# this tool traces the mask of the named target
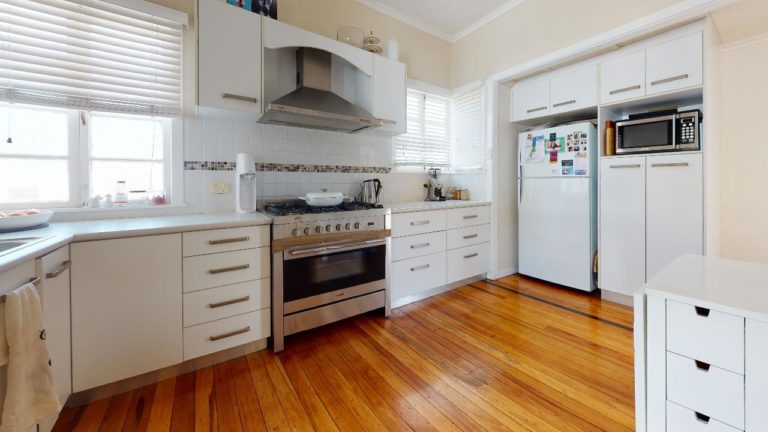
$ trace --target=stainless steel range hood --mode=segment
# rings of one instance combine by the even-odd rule
[[[395,122],[376,118],[362,108],[351,103],[332,91],[331,54],[322,50],[304,47],[297,50],[298,88],[291,92],[271,102],[267,105],[265,114],[259,119],[260,123],[345,132],[350,133],[394,123]]]

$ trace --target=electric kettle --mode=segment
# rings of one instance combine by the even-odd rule
[[[369,204],[375,207],[380,207],[379,201],[380,197],[380,193],[382,189],[382,182],[378,179],[371,179],[362,182],[361,187],[361,192],[359,197],[359,201],[363,203]]]

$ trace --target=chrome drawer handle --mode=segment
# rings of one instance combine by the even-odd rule
[[[428,264],[426,265],[424,265],[416,267],[411,268],[410,271],[414,272],[417,271],[424,270],[430,268],[430,265]]]
[[[475,214],[476,215],[467,215],[463,216],[463,219],[475,219],[479,217],[479,216]]]
[[[56,270],[52,272],[46,273],[45,277],[47,278],[45,279],[52,279],[57,277],[63,273],[68,269],[71,267],[71,262],[72,261],[68,260],[62,263],[61,267]]]
[[[248,102],[257,103],[258,103],[258,99],[256,97],[252,97],[234,94],[228,93],[223,93],[222,96],[225,99],[230,99]]]
[[[478,236],[478,234],[470,234],[472,235],[467,235],[463,236],[463,239],[468,239],[477,238]]]
[[[249,325],[248,327],[219,335],[215,336],[210,336],[209,339],[212,342],[231,337],[245,333],[249,332],[251,329]]]
[[[412,249],[416,249],[423,248],[431,246],[431,244],[429,243],[423,243],[421,244],[411,245],[410,248]]]
[[[685,167],[689,166],[689,163],[685,162],[681,162],[677,163],[661,163],[651,164],[651,167]]]
[[[529,114],[531,113],[541,111],[547,109],[547,106],[543,106],[541,107],[530,109],[529,109],[525,112]]]
[[[553,107],[558,107],[567,105],[571,104],[575,104],[577,102],[574,98],[574,100],[571,100],[554,104]]]
[[[221,307],[249,301],[250,300],[250,296],[248,295],[246,296],[235,299],[209,304],[209,308],[213,309]]]
[[[680,80],[689,78],[689,74],[684,74],[676,76],[667,78],[666,78],[651,82],[651,86],[667,83]]]
[[[227,239],[213,240],[209,240],[208,243],[210,245],[217,245],[233,243],[241,242],[245,242],[250,240],[250,237],[246,236],[242,237],[232,238]]]
[[[702,423],[707,424],[709,423],[710,419],[710,417],[698,412],[694,412],[696,420]]]
[[[465,255],[464,254],[464,259],[468,259],[476,257],[480,254],[477,253],[471,253],[473,254]]]
[[[696,306],[694,307],[697,315],[703,317],[708,317],[710,313],[710,309],[702,307]]]
[[[245,264],[243,265],[235,266],[231,267],[216,269],[212,269],[208,270],[208,273],[212,275],[223,273],[236,271],[248,269],[250,266],[249,264]]]
[[[639,90],[641,87],[641,85],[635,85],[627,87],[613,90],[609,91],[609,95],[613,95],[630,91],[635,90]]]
[[[694,360],[696,367],[696,368],[700,370],[700,371],[707,372],[710,370],[711,365],[702,361]]]
[[[425,225],[430,223],[430,221],[428,220],[423,220],[421,221],[417,221],[411,222],[411,225],[414,226]]]
[[[608,167],[614,169],[633,168],[639,168],[642,166],[639,164],[619,164],[615,165],[611,165]]]

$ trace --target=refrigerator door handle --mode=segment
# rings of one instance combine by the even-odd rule
[[[519,180],[519,192],[518,196],[519,198],[518,206],[521,206],[522,202],[523,194],[523,177],[521,176]]]

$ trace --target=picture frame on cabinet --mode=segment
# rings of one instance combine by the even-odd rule
[[[277,19],[277,0],[227,0],[228,4],[248,10],[261,15],[269,17],[273,19]]]

